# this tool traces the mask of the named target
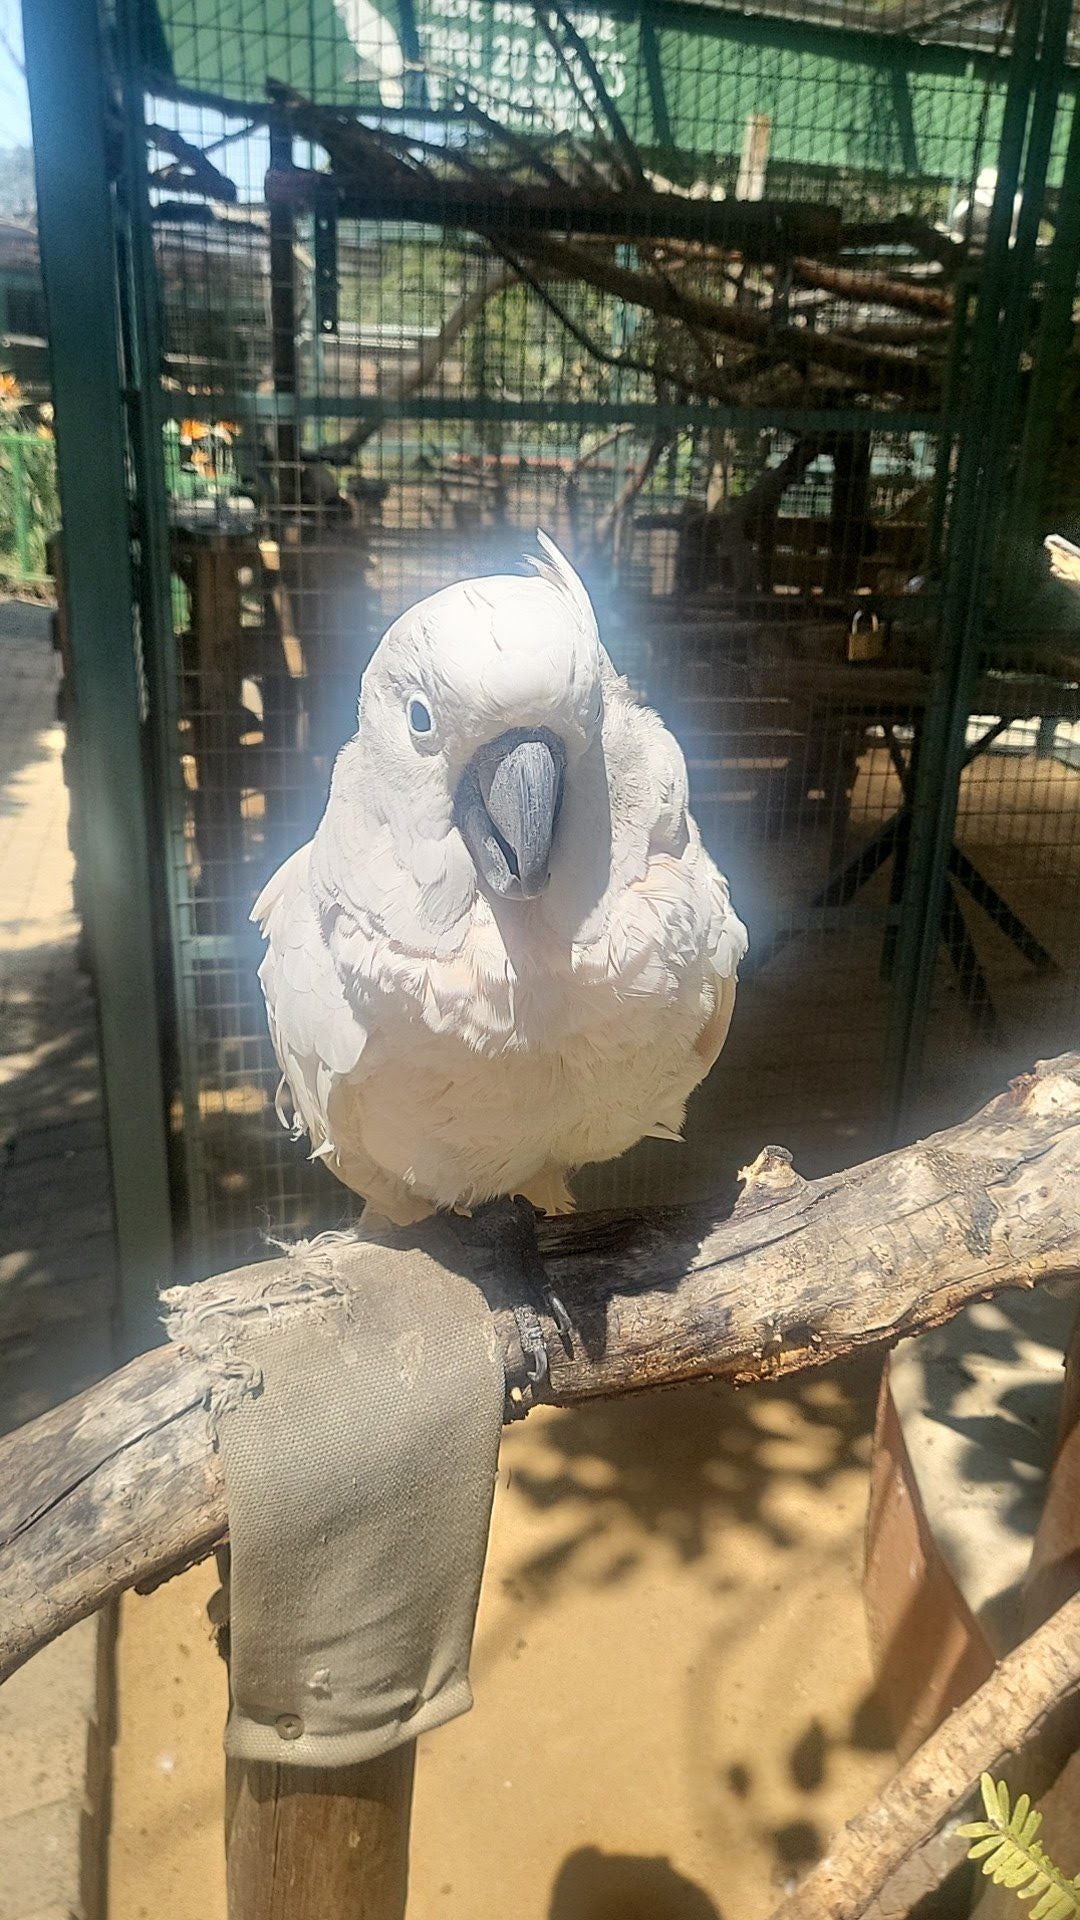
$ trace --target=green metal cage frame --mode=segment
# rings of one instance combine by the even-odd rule
[[[188,1119],[197,1112],[198,1088],[184,983],[172,960],[179,939],[206,957],[237,950],[230,936],[199,933],[182,890],[166,883],[162,846],[177,831],[174,670],[162,426],[185,402],[161,391],[158,310],[145,165],[144,96],[171,79],[155,69],[140,0],[116,0],[108,59],[96,0],[56,0],[27,12],[27,57],[36,142],[43,265],[49,306],[75,661],[87,748],[88,863],[114,1186],[129,1327],[134,1340],[149,1327],[154,1283],[167,1272],[178,1187],[196,1219],[202,1208],[199,1156],[170,1145],[167,1102],[173,1088]],[[971,696],[985,634],[983,568],[1005,505],[998,482],[1016,422],[1018,369],[1035,279],[1039,215],[1065,113],[1072,121],[1060,168],[1060,215],[1049,256],[1011,507],[1019,525],[1033,531],[1036,481],[1053,429],[1053,408],[1071,336],[1072,301],[1080,264],[1080,116],[1069,44],[1071,0],[1020,0],[1010,54],[921,41],[912,31],[867,32],[835,19],[735,14],[669,0],[615,0],[613,10],[640,23],[646,38],[677,20],[766,49],[801,47],[867,64],[888,77],[908,129],[906,156],[917,164],[907,79],[913,73],[1004,75],[997,183],[982,262],[956,323],[966,327],[967,379],[937,413],[903,408],[888,416],[889,429],[940,435],[935,525],[949,517],[940,594],[931,602],[936,664],[913,801],[913,840],[899,920],[884,1100],[897,1136],[908,1122],[926,1034]],[[297,424],[329,415],[362,419],[552,421],[583,428],[611,417],[604,403],[471,399],[422,392],[403,400],[294,398],[291,417]],[[864,428],[866,413],[625,402],[617,413],[645,429],[696,425],[790,429]],[[250,413],[283,424],[288,397],[249,394]],[[657,124],[667,120],[661,65],[655,56],[648,68]],[[120,159],[109,141],[111,98],[121,103]],[[998,614],[1018,633],[1025,622],[1020,601]]]

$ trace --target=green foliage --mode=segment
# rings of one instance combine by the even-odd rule
[[[371,330],[389,322],[405,336],[412,331],[441,324],[461,294],[464,262],[457,250],[434,240],[409,240],[404,234],[392,244],[372,251],[359,275],[343,281],[340,306],[345,314],[352,312],[361,326]]]
[[[59,523],[60,516],[54,440],[51,435],[32,430],[0,429],[0,574],[14,579],[46,577],[46,542]],[[25,544],[20,556],[20,520]]]
[[[959,1827],[959,1835],[972,1841],[967,1857],[982,1862],[982,1873],[994,1881],[1015,1891],[1021,1900],[1037,1902],[1031,1912],[1031,1920],[1071,1920],[1080,1914],[1080,1876],[1071,1880],[1054,1864],[1036,1838],[1043,1821],[1041,1813],[1032,1809],[1028,1794],[1021,1794],[1013,1808],[1006,1783],[983,1773],[980,1786],[988,1819]]]

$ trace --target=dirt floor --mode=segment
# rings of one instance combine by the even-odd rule
[[[505,1440],[473,1669],[475,1710],[421,1742],[415,1811],[410,1915],[426,1920],[708,1920],[757,1920],[890,1769],[869,1701],[870,1670],[860,1592],[868,1439],[876,1380],[870,1367],[740,1393],[712,1385],[616,1405],[537,1414]],[[110,1868],[112,1920],[224,1920],[220,1743],[226,1688],[205,1615],[214,1572],[204,1566],[146,1598],[125,1599],[119,1646],[119,1713]]]

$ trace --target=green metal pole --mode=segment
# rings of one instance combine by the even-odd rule
[[[1011,530],[1018,554],[1027,561],[1020,590],[1029,585],[1039,539],[1047,529],[1042,522],[1045,490],[1044,479],[1051,460],[1063,371],[1072,345],[1074,296],[1080,267],[1080,109],[1074,101],[1069,141],[1064,164],[1057,223],[1048,263],[1043,310],[1031,380],[1018,468]]]
[[[133,1348],[158,1337],[155,1288],[170,1277],[172,1243],[159,1008],[144,781],[143,691],[134,620],[114,227],[106,142],[106,81],[96,0],[36,0],[25,9],[25,49],[34,138],[39,229],[58,431],[58,469],[71,619],[71,644],[80,745],[80,789],[90,948],[95,978],[125,1346]]]
[[[172,604],[172,570],[164,448],[161,324],[149,188],[142,50],[139,35],[141,0],[116,0],[116,48],[121,71],[124,135],[122,172],[117,184],[118,207],[124,222],[126,281],[124,304],[130,365],[128,412],[137,503],[138,558],[137,581],[150,703],[151,795],[154,809],[155,845],[164,868],[164,917],[171,949],[169,976],[172,1050],[177,1065],[184,1116],[183,1138],[184,1216],[189,1233],[196,1238],[209,1228],[209,1202],[198,1105],[197,1014],[190,954],[196,930],[185,839],[186,807],[179,747],[179,659]]]
[[[26,495],[26,471],[23,446],[19,435],[13,434],[7,437],[11,463],[14,528],[17,561],[20,578],[25,581],[31,574],[29,538],[28,509]]]
[[[1006,259],[1007,278],[1000,350],[1005,382],[998,387],[999,403],[991,416],[991,483],[1000,503],[1000,482],[1015,427],[1013,412],[1019,381],[1019,362],[1029,325],[1036,253],[1054,137],[1066,74],[1066,53],[1072,15],[1072,0],[1048,0],[1040,60],[1034,92],[1021,199],[1014,244]],[[987,539],[994,528],[989,520],[983,531]]]
[[[943,381],[936,467],[924,558],[924,571],[936,577],[940,569],[953,452],[955,448],[957,397],[964,354],[970,326],[971,289],[965,276],[960,276],[954,288],[954,309]]]
[[[889,1117],[894,1133],[901,1133],[915,1095],[927,1028],[972,691],[977,672],[985,601],[984,574],[999,498],[1001,463],[1008,444],[1038,225],[1063,74],[1070,0],[1047,0],[1045,12],[1040,0],[1021,0],[999,149],[999,178],[990,217],[974,328],[949,540],[950,551],[943,596],[940,651],[923,732],[914,798],[911,851],[897,947],[886,1087]],[[1027,144],[1023,196],[1015,243],[1011,244],[1014,200]]]
[[[655,15],[647,1],[642,5],[640,24],[640,42],[642,58],[651,107],[654,143],[667,149],[674,145],[670,112],[667,97]]]

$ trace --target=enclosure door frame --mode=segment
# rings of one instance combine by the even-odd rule
[[[173,1247],[165,1082],[162,972],[168,962],[157,936],[153,899],[151,817],[147,796],[148,734],[142,643],[133,575],[114,202],[109,169],[106,66],[97,0],[50,0],[25,8],[25,54],[34,143],[40,251],[48,317],[74,685],[79,731],[80,850],[96,996],[124,1346],[130,1350],[159,1341],[156,1290],[170,1275]]]

